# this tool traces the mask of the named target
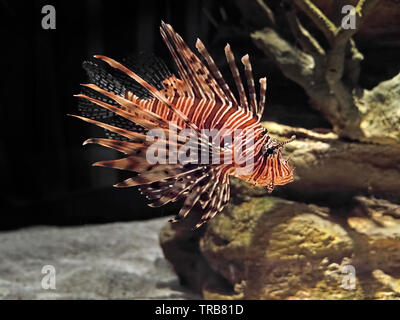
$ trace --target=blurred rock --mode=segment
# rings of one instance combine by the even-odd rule
[[[202,215],[194,209],[186,219],[180,221],[180,223],[168,223],[160,230],[160,244],[167,260],[171,262],[179,278],[181,284],[193,291],[198,293],[202,292],[205,284],[215,286],[219,288],[226,287],[227,281],[212,270],[207,261],[201,254],[199,246],[199,240],[204,233],[205,229],[201,228],[196,230],[192,230]]]
[[[295,297],[299,291],[302,298],[307,292],[307,297],[320,299],[324,298],[351,297],[356,293],[341,289],[340,283],[341,277],[339,266],[346,257],[350,257],[354,249],[353,242],[344,229],[321,214],[324,210],[304,204],[270,197],[272,198],[255,198],[238,206],[232,207],[210,224],[205,235],[200,242],[201,251],[207,259],[212,267],[225,277],[236,290],[236,294],[242,294],[243,298],[250,299],[278,299]],[[330,266],[335,263],[339,265],[328,275],[324,274]]]
[[[192,251],[191,261],[200,261],[207,272],[201,279],[202,285],[197,285],[205,298],[214,299],[386,299],[399,299],[397,280],[400,276],[399,260],[400,256],[399,219],[390,215],[389,222],[379,227],[379,233],[370,228],[363,228],[358,219],[366,219],[368,225],[372,223],[371,218],[356,216],[346,219],[331,214],[328,209],[272,197],[251,197],[238,204],[229,206],[200,232],[193,239],[198,238],[198,244],[193,240],[191,244],[192,248],[201,248]],[[370,198],[356,205],[351,214],[358,215],[365,206],[373,210],[374,206],[368,206]],[[177,272],[190,275],[192,264],[187,266],[181,259]],[[220,286],[214,280],[218,275],[222,276],[228,283],[220,282]],[[176,246],[174,256],[182,255],[182,250]],[[392,212],[396,205],[387,201]],[[355,274],[354,281],[349,274],[354,268]],[[166,226],[161,233],[170,230],[170,226]],[[174,242],[173,235],[167,241]],[[390,278],[394,281],[391,285]]]
[[[400,206],[388,200],[356,195],[363,194],[381,195],[389,199],[400,199],[400,147],[377,145],[342,140],[334,133],[324,130],[315,131],[264,122],[272,137],[283,139],[295,134],[298,140],[287,145],[285,151],[295,169],[295,181],[275,190],[273,195],[314,202],[319,200],[334,209],[268,196],[266,188],[252,186],[238,179],[231,178],[232,200],[222,213],[203,228],[194,232],[189,230],[198,218],[197,214],[189,215],[189,220],[177,224],[165,226],[160,234],[161,244],[168,260],[172,262],[182,283],[209,299],[400,299],[396,282],[400,277]],[[349,284],[348,273],[353,265],[356,273],[354,289],[342,287]],[[393,279],[393,285],[389,286],[389,279]]]
[[[158,232],[168,217],[140,222],[116,223],[101,225],[61,228],[53,227],[38,227],[0,233],[0,299],[179,299],[198,298],[198,296],[187,292],[179,285],[178,280],[171,267],[162,254],[157,237]],[[56,273],[56,290],[46,290],[41,287],[42,278],[46,276],[40,272],[45,264],[54,266]]]
[[[289,137],[293,134],[297,135],[297,140],[287,145],[285,151],[295,169],[295,182],[276,189],[289,193],[292,198],[296,198],[315,200],[320,195],[327,195],[332,202],[343,202],[343,197],[349,197],[359,194],[372,194],[378,196],[395,199],[400,199],[400,145],[378,145],[341,140],[333,132],[320,132],[281,125],[271,122],[263,122],[271,136],[283,139]]]
[[[342,140],[334,133],[326,130],[316,131],[282,125],[272,122],[264,122],[263,124],[268,130],[270,135],[275,138],[284,140],[294,134],[298,136],[296,140],[285,146],[284,153],[285,157],[289,157],[295,171],[294,182],[275,189],[272,195],[284,196],[292,199],[306,201],[315,201],[322,198],[327,205],[335,205],[342,204],[357,194],[370,194],[395,199],[400,199],[400,146],[390,146],[360,143]],[[255,196],[267,195],[267,188],[255,187],[239,179],[231,179],[232,192],[235,196],[231,201],[237,203]]]
[[[282,30],[287,29],[279,24],[250,32],[250,36],[257,47],[277,65],[285,77],[293,81],[303,88],[309,98],[310,105],[324,117],[331,124],[333,129],[340,137],[368,143],[399,145],[400,139],[399,123],[400,119],[396,102],[400,97],[399,85],[398,64],[392,65],[389,77],[381,80],[377,84],[367,80],[367,88],[360,79],[365,77],[360,64],[365,57],[357,48],[351,38],[361,27],[364,21],[359,16],[366,17],[375,16],[379,9],[375,5],[378,1],[367,2],[359,2],[357,22],[350,33],[338,32],[342,29],[341,24],[343,17],[341,11],[348,2],[338,1],[332,1],[336,17],[332,23],[320,9],[311,1],[295,1],[298,8],[306,15],[310,17],[309,22],[313,21],[315,25],[324,36],[328,43],[328,48],[318,36],[310,38],[315,32],[308,33],[308,27],[299,24],[296,13],[290,10],[288,4],[286,14],[282,10],[274,12],[276,16],[288,16],[286,25],[292,25],[292,37],[285,37]],[[387,24],[386,16],[380,12],[380,25]],[[244,21],[251,19],[250,10],[243,10],[241,14],[249,16]],[[398,21],[396,14],[391,19]],[[393,49],[392,55],[399,50]],[[385,57],[376,57],[381,61]],[[375,61],[375,65],[383,66]],[[398,47],[398,42],[393,44]]]
[[[364,114],[360,124],[360,128],[362,131],[365,138],[364,141],[381,144],[392,144],[394,148],[399,148],[400,140],[400,132],[399,128],[400,116],[398,105],[398,101],[400,96],[400,74],[398,74],[390,79],[381,82],[370,90],[364,90],[362,100],[361,97],[358,106],[359,110]]]
[[[374,9],[372,14],[369,15],[357,34],[357,38],[363,38],[371,42],[372,40],[377,41],[388,38],[390,36],[399,43],[398,41],[400,33],[400,8],[398,0],[381,0]],[[344,2],[329,0],[313,0],[314,3],[326,14],[331,18],[336,18],[336,23],[340,22],[344,15],[341,12],[342,7],[349,4],[355,6],[357,5],[358,1],[356,0],[348,0]]]
[[[400,296],[400,279],[396,279],[386,274],[382,271],[378,269],[373,271],[373,276],[381,283],[387,288],[391,290],[393,292],[378,292],[379,296],[384,297],[389,297]]]
[[[353,211],[351,217],[347,218],[348,225],[360,235],[359,242],[364,250],[359,252],[359,260],[364,261],[368,261],[369,268],[376,269],[380,269],[386,272],[400,276],[400,206],[381,199],[361,197],[356,197],[358,204]]]

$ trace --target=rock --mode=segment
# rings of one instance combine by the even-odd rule
[[[190,282],[188,275],[194,276],[193,265],[201,266],[202,270],[206,270],[197,281],[196,287],[206,299],[399,299],[398,282],[400,277],[399,256],[400,240],[398,236],[400,219],[392,216],[400,207],[385,200],[358,197],[355,208],[347,213],[352,217],[345,218],[333,215],[327,208],[271,197],[259,197],[249,196],[247,200],[237,204],[231,204],[196,235],[192,233],[191,248],[186,247],[185,254],[191,253],[189,266],[185,266],[184,259],[173,261],[169,257],[182,255],[185,240],[180,246],[171,247],[167,257],[174,265],[176,270]],[[165,226],[161,233],[163,243],[178,243],[183,237],[170,233],[171,226]],[[380,213],[382,225],[377,229],[371,228],[372,218],[361,214],[365,208]],[[225,281],[214,281],[220,275]],[[167,242],[165,240],[167,230],[169,235]],[[358,219],[365,219],[361,224]]]
[[[266,188],[254,187],[238,179],[231,178],[231,201],[222,213],[202,229],[194,232],[190,231],[199,215],[189,215],[192,221],[164,227],[160,234],[162,247],[167,258],[173,265],[182,283],[209,299],[398,299],[397,286],[388,287],[387,282],[377,277],[375,270],[379,270],[394,279],[400,279],[400,206],[388,200],[356,195],[363,194],[372,194],[395,200],[400,198],[400,146],[377,145],[343,140],[332,132],[291,127],[265,121],[265,126],[273,138],[284,139],[294,134],[298,139],[285,147],[285,156],[289,156],[295,169],[295,182],[275,189],[272,197],[268,197]],[[331,208],[304,203],[317,201]],[[352,268],[354,266],[355,278],[351,277]],[[293,202],[275,196],[291,198]]]
[[[392,36],[393,40],[398,38],[400,34],[400,7],[396,1],[388,0],[381,0],[374,9],[373,14],[368,15],[365,21],[356,35],[356,39],[362,38],[370,42],[370,45],[377,44],[374,42],[387,38],[388,36]],[[332,0],[313,0],[314,4],[320,8],[325,14],[332,18],[339,15],[338,20],[340,22],[344,15],[340,15],[341,10],[340,3]],[[357,0],[351,0],[346,3],[356,6],[358,2]]]
[[[378,84],[368,81],[375,86],[371,91],[369,86],[364,88],[360,76],[364,79],[364,71],[361,75],[361,62],[364,58],[352,38],[368,21],[362,21],[368,17],[374,16],[381,8],[373,6],[378,2],[361,3],[357,8],[358,17],[352,31],[344,35],[340,20],[345,16],[340,14],[343,4],[336,1],[333,10],[337,19],[333,22],[311,1],[295,1],[296,5],[302,14],[308,16],[307,21],[316,26],[328,42],[320,41],[320,37],[315,37],[315,32],[299,22],[297,13],[289,10],[285,11],[275,10],[275,16],[276,20],[287,18],[286,23],[279,23],[250,32],[250,36],[254,43],[282,72],[285,77],[293,81],[303,88],[309,98],[310,106],[321,114],[331,124],[334,131],[344,138],[367,143],[390,145],[400,145],[400,133],[399,128],[400,114],[396,103],[399,99],[400,95],[399,85],[400,81],[400,74],[394,74],[398,68],[392,64],[385,65],[391,72],[387,74],[384,81],[380,78]],[[386,59],[377,55],[373,65],[382,67],[382,63],[376,63]],[[395,10],[380,10],[380,24],[387,24],[382,12]],[[286,35],[287,25],[291,25],[291,41]],[[241,15],[248,15],[253,10],[243,10]],[[397,48],[398,42],[393,34],[393,45]],[[391,19],[399,21],[395,12]],[[252,20],[250,15],[242,21]]]
[[[353,250],[353,242],[344,229],[327,218],[319,215],[323,210],[316,210],[308,205],[270,197],[272,198],[255,198],[238,206],[233,207],[210,224],[204,236],[200,242],[201,251],[212,267],[225,277],[237,290],[236,294],[241,293],[245,299],[278,299],[295,297],[298,291],[310,293],[311,288],[315,290],[309,297],[330,298],[333,290],[325,291],[326,287],[334,285],[336,293],[340,291],[339,275],[332,281],[333,276],[324,276],[324,270],[321,266],[328,256],[330,265],[335,262],[340,264],[345,257],[350,257]],[[347,295],[347,291],[343,290],[342,295]],[[314,289],[322,286],[324,290]]]
[[[380,269],[387,272],[400,275],[400,206],[389,202],[389,201],[379,199],[362,197],[356,197],[358,203],[351,216],[347,218],[348,225],[358,233],[359,237],[360,249],[363,248],[359,253],[359,260],[368,261],[369,268],[374,269]]]
[[[386,274],[381,270],[378,269],[373,271],[373,276],[386,287],[391,290],[393,291],[390,293],[392,297],[396,296],[400,297],[400,279],[396,279],[387,274]],[[387,294],[380,292],[379,291],[379,295],[384,296],[389,296],[388,292]]]
[[[36,227],[0,233],[0,299],[184,299],[199,297],[188,292],[179,285],[178,280],[169,264],[163,257],[157,238],[159,230],[168,217],[140,222],[116,223],[101,225],[62,228],[56,227]],[[41,284],[44,276],[41,272],[44,265],[54,266],[56,273],[56,290],[43,290]]]
[[[315,131],[281,125],[271,122],[262,123],[268,130],[272,136],[283,139],[295,134],[297,139],[285,147],[285,152],[295,170],[295,181],[276,190],[287,193],[292,199],[313,200],[325,197],[327,203],[332,204],[335,200],[337,204],[358,194],[372,194],[379,197],[400,199],[400,145],[379,145],[346,141],[340,139],[332,132],[319,133]]]
[[[385,144],[394,144],[398,146],[400,143],[400,132],[399,128],[400,116],[400,112],[398,106],[398,102],[400,94],[400,73],[392,78],[382,82],[374,87],[372,90],[365,90],[362,101],[360,100],[359,108],[363,115],[360,126],[366,141]]]
[[[201,293],[207,282],[207,286],[216,286],[220,288],[224,286],[226,281],[219,275],[212,270],[205,258],[201,254],[199,246],[199,240],[204,232],[204,228],[200,228],[196,230],[192,230],[201,216],[200,212],[193,210],[187,218],[177,223],[169,223],[164,226],[160,232],[160,245],[167,260],[171,262],[179,278],[181,284],[187,287],[197,293]]]

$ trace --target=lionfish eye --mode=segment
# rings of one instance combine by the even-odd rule
[[[274,149],[272,148],[267,148],[265,152],[265,154],[270,155],[272,155],[274,151]]]
[[[276,146],[272,146],[270,147],[264,146],[263,149],[263,153],[267,155],[268,156],[273,154],[275,149],[276,149]]]

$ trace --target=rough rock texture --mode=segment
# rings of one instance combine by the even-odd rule
[[[293,134],[297,135],[297,140],[287,145],[285,150],[295,169],[295,182],[287,185],[283,189],[302,196],[316,198],[320,194],[330,194],[333,201],[343,201],[343,195],[350,196],[362,193],[396,199],[400,199],[400,145],[381,145],[351,142],[339,139],[333,132],[321,133],[301,128],[295,128],[265,121],[264,125],[273,137],[289,137]]]
[[[335,134],[331,132],[318,132],[310,130],[282,125],[272,122],[263,122],[272,137],[283,140],[295,134],[298,138],[284,148],[285,156],[290,158],[290,162],[295,170],[294,182],[284,186],[276,188],[273,195],[281,195],[303,201],[314,201],[321,198],[327,205],[343,205],[354,196],[361,194],[367,194],[384,197],[390,199],[400,199],[400,146],[392,146],[361,143],[342,140]],[[267,189],[252,186],[238,179],[231,179],[231,187],[234,198],[230,200],[237,204],[254,196],[267,195]]]
[[[348,218],[332,216],[326,208],[270,197],[252,197],[238,205],[229,205],[223,213],[210,222],[204,231],[192,235],[191,247],[201,249],[191,250],[191,261],[201,261],[208,273],[197,279],[201,284],[200,289],[205,298],[258,299],[399,299],[400,267],[400,220],[393,216],[394,204],[376,199],[358,198],[356,206]],[[163,228],[161,241],[164,251],[168,251],[168,258],[176,267],[183,250],[176,246],[171,251],[172,231],[176,226],[167,225]],[[354,266],[356,273],[355,289],[344,289],[342,283],[346,283],[346,265]],[[177,270],[181,277],[196,276],[191,266],[186,267],[182,263]],[[228,283],[215,282],[216,276],[222,276]],[[164,234],[169,234],[168,243],[163,240]],[[379,226],[374,224],[381,218]],[[365,208],[369,208],[368,215]]]
[[[195,292],[202,293],[205,283],[219,288],[230,287],[225,279],[213,271],[205,258],[201,254],[199,246],[199,239],[204,233],[204,227],[193,231],[192,228],[201,216],[201,213],[193,210],[190,215],[179,223],[173,224],[169,223],[164,226],[160,233],[160,243],[165,256],[172,264],[179,278],[181,284]],[[222,294],[223,290],[220,290],[219,294]]]
[[[165,256],[173,265],[182,283],[209,299],[227,298],[274,299],[399,299],[400,270],[400,204],[400,147],[360,143],[342,140],[333,132],[319,132],[265,122],[265,126],[273,137],[280,139],[296,134],[297,140],[286,146],[285,151],[295,169],[295,181],[275,190],[272,197],[268,197],[266,188],[252,186],[238,179],[231,178],[232,199],[229,206],[205,227],[194,232],[190,230],[198,218],[198,214],[194,213],[181,223],[165,226],[161,231],[160,240]],[[354,290],[346,290],[341,287],[348,264],[355,266],[356,276],[356,286]],[[317,200],[330,208],[301,202]],[[289,201],[275,196],[289,197],[297,201]],[[377,194],[392,200],[376,199]]]
[[[250,35],[255,45],[261,50],[275,63],[286,77],[301,86],[310,98],[310,105],[322,114],[331,124],[335,132],[344,137],[363,142],[394,145],[400,143],[400,132],[398,126],[400,119],[400,113],[396,103],[399,99],[400,93],[399,86],[400,76],[391,75],[384,81],[374,86],[372,90],[363,87],[360,82],[361,62],[364,58],[363,54],[358,50],[353,37],[368,21],[367,17],[375,14],[379,0],[360,0],[356,2],[354,18],[357,22],[355,26],[351,28],[343,27],[341,19],[336,19],[341,16],[341,9],[347,2],[335,1],[334,11],[338,17],[330,17],[311,1],[307,0],[294,0],[287,3],[287,7],[284,11],[267,7],[267,3],[257,0],[253,0],[258,3],[260,12],[265,11],[265,21],[270,22],[268,26],[253,32]],[[298,17],[301,11],[317,28],[324,37],[324,41],[314,36],[315,32],[309,32]],[[246,20],[251,20],[253,10],[243,10],[242,15],[249,15]],[[288,24],[290,28],[291,37],[284,36]],[[238,5],[242,4],[243,0],[238,0]]]
[[[273,138],[285,139],[295,134],[298,139],[284,147],[295,170],[295,182],[275,189],[272,197],[268,196],[265,188],[252,187],[239,180],[231,179],[232,198],[229,206],[200,231],[190,232],[191,223],[165,226],[161,232],[161,244],[167,259],[171,261],[182,282],[199,292],[206,298],[255,299],[400,299],[400,213],[400,109],[398,105],[400,94],[400,78],[398,64],[394,60],[384,61],[398,49],[398,37],[393,36],[382,40],[383,49],[368,37],[371,30],[375,29],[375,36],[389,33],[398,12],[391,8],[398,5],[384,0],[354,0],[357,24],[356,28],[345,28],[341,22],[341,9],[347,1],[327,1],[332,7],[331,15],[317,7],[324,1],[297,0],[281,2],[236,0],[241,16],[241,28],[232,32],[249,34],[254,44],[265,53],[266,61],[272,61],[280,70],[284,76],[300,86],[308,96],[310,105],[330,123],[334,132],[308,130],[269,123],[264,123]],[[366,62],[356,43],[363,35]],[[394,47],[386,56],[381,54],[390,46]],[[391,13],[387,22],[384,18],[386,11]],[[373,71],[388,68],[386,73]],[[354,278],[347,273],[355,271]],[[305,125],[299,118],[298,124]]]
[[[378,269],[391,273],[400,274],[400,205],[395,205],[385,200],[374,198],[370,199],[363,197],[355,197],[358,204],[353,211],[351,216],[347,218],[347,222],[350,227],[355,230],[359,237],[359,241],[369,249],[363,252],[359,260],[369,261],[369,268]]]
[[[143,222],[117,223],[103,225],[61,228],[53,227],[37,227],[8,232],[0,233],[0,299],[177,299],[198,298],[198,296],[187,292],[179,285],[178,281],[169,264],[163,257],[157,238],[158,231],[168,218],[164,217]],[[56,273],[56,290],[44,290],[41,286],[41,281],[44,276],[41,272],[44,265],[51,265],[55,267]]]
[[[400,141],[400,132],[399,128],[400,116],[400,110],[398,106],[398,102],[400,95],[400,73],[391,79],[382,82],[371,90],[365,90],[363,96],[358,102],[358,107],[361,114],[360,128],[364,137],[365,137],[364,141],[388,144],[395,144],[399,145]]]
[[[374,13],[368,16],[364,25],[362,25],[357,35],[359,37],[368,37],[369,42],[370,40],[378,41],[386,38],[390,35],[399,39],[400,31],[400,7],[397,1],[389,0],[381,0],[374,9]],[[313,0],[314,3],[326,14],[331,17],[340,12],[334,5],[336,5],[340,8],[343,7],[344,1],[327,0]],[[357,4],[357,0],[346,0],[345,4],[350,4],[354,6]],[[338,17],[342,19],[342,16]]]

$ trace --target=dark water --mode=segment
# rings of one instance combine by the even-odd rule
[[[81,65],[82,61],[94,54],[103,54],[116,58],[141,51],[153,52],[169,61],[169,55],[158,31],[161,19],[172,24],[192,48],[197,37],[201,38],[226,76],[227,81],[231,82],[223,55],[223,47],[228,40],[238,57],[248,52],[252,58],[255,78],[268,75],[269,79],[265,119],[291,125],[300,125],[306,128],[330,128],[328,123],[308,107],[308,98],[301,88],[284,78],[276,67],[253,45],[248,36],[248,26],[243,26],[240,17],[240,12],[233,2],[204,0],[186,1],[171,0],[123,1],[100,1],[88,0],[76,2],[52,1],[56,11],[56,30],[45,30],[41,28],[42,8],[47,1],[13,1],[1,0],[0,4],[1,74],[0,158],[2,191],[0,204],[1,216],[0,229],[9,229],[38,224],[68,225],[142,219],[171,214],[175,210],[173,206],[158,210],[149,209],[136,190],[115,190],[111,186],[123,178],[123,174],[113,170],[89,167],[92,162],[105,159],[111,159],[116,155],[111,151],[93,146],[81,147],[82,141],[90,137],[103,136],[102,130],[67,117],[66,113],[77,113],[77,101],[72,95],[79,92],[79,84],[87,80]],[[371,70],[387,79],[390,68],[383,68],[379,71]],[[373,86],[375,79],[365,76],[366,85]],[[394,63],[388,52],[387,63]],[[386,51],[382,48],[380,58]]]

